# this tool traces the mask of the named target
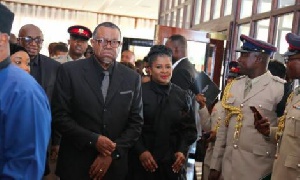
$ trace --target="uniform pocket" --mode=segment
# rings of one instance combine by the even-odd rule
[[[275,148],[273,151],[271,147],[259,145],[257,145],[253,147],[252,153],[259,156],[263,156],[274,157],[275,153]]]
[[[284,131],[287,135],[298,138],[300,137],[300,121],[299,117],[296,117],[288,115],[287,116],[285,123],[285,129]]]
[[[300,157],[295,156],[291,155],[288,155],[285,161],[284,166],[286,166],[286,167],[294,169],[298,171],[299,173],[300,171]]]

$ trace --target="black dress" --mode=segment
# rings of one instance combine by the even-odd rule
[[[144,124],[141,135],[139,140],[131,152],[130,167],[129,175],[130,179],[137,180],[145,179],[148,180],[172,180],[185,179],[185,170],[183,169],[178,173],[174,173],[172,170],[172,165],[175,161],[175,152],[181,152],[186,156],[190,145],[196,140],[197,134],[194,117],[194,112],[192,108],[191,99],[187,92],[183,90],[174,84],[171,83],[167,85],[160,85],[152,81],[146,83],[142,84],[142,91],[144,119]],[[139,160],[140,154],[146,151],[149,151],[157,162],[158,168],[155,172],[151,173],[146,171]]]

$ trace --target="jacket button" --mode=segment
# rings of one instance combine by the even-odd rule
[[[102,110],[106,112],[108,110],[105,108]]]
[[[238,147],[238,145],[236,144],[234,144],[234,149],[237,149]]]
[[[243,107],[244,105],[245,104],[240,104],[240,107]]]
[[[297,164],[298,168],[300,168],[300,164]]]

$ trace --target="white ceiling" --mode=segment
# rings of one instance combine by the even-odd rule
[[[6,1],[15,2],[39,5],[64,8],[79,10],[95,12],[111,14],[145,18],[150,19],[158,19],[159,0],[8,0]]]

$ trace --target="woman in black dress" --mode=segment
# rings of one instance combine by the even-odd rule
[[[130,165],[131,170],[129,175],[129,179],[138,180],[144,179],[149,180],[172,180],[185,179],[186,172],[185,171],[184,166],[186,162],[186,156],[190,145],[196,140],[197,132],[195,125],[194,112],[192,108],[191,99],[187,92],[170,82],[172,74],[172,51],[163,45],[155,45],[150,50],[148,55],[151,77],[151,81],[146,83],[142,84],[143,100],[144,126],[139,140],[133,149],[131,158],[132,157]]]

